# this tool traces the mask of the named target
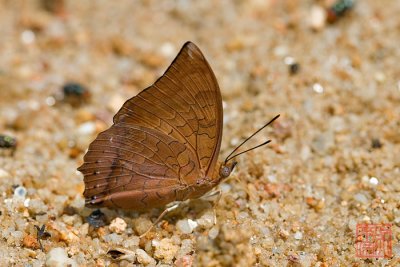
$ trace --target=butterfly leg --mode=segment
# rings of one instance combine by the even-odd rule
[[[181,203],[179,203],[172,205],[173,206],[167,208],[163,211],[152,225],[141,235],[138,237],[140,238],[144,237],[147,233],[149,233],[154,226],[158,224],[165,215],[169,212],[176,209],[179,205]]]
[[[222,196],[222,190],[218,189],[219,190],[214,190],[209,192],[201,198],[206,199],[212,198],[210,199],[213,199],[216,195],[216,197],[214,200],[210,200],[214,202],[213,204],[214,220],[214,224],[218,223],[217,222],[216,211],[216,207],[218,204]]]

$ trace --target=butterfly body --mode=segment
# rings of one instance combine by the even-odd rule
[[[233,168],[217,162],[221,144],[223,115],[221,92],[214,74],[199,48],[191,42],[187,42],[164,74],[152,85],[125,103],[114,117],[112,126],[100,134],[90,145],[82,166],[77,169],[84,174],[86,205],[90,207],[105,207],[135,210],[144,210],[165,205],[173,201],[180,201],[200,197],[218,184],[221,180],[229,175]]]

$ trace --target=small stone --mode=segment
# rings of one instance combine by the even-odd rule
[[[235,38],[231,40],[225,45],[225,46],[228,52],[234,52],[242,50],[245,46],[245,45],[242,38]]]
[[[219,234],[219,230],[217,226],[212,227],[209,231],[208,234],[208,235],[210,239],[215,239],[218,235]]]
[[[377,138],[373,138],[371,141],[371,147],[374,149],[378,149],[382,147],[382,145],[381,141]]]
[[[14,239],[15,244],[18,246],[20,245],[20,243],[23,239],[23,234],[24,236],[23,232],[19,231],[13,231],[15,232],[11,232],[11,235]]]
[[[40,247],[36,237],[35,239],[34,235],[33,237],[32,235],[26,235],[23,239],[23,246],[29,248],[34,249],[38,249]]]
[[[372,177],[369,179],[369,183],[373,185],[378,185],[379,182],[377,178],[376,177]]]
[[[75,116],[76,122],[80,124],[86,122],[95,120],[95,115],[89,111],[81,108],[81,109],[78,110]]]
[[[311,143],[311,147],[313,151],[321,155],[323,155],[329,153],[334,147],[335,143],[334,136],[332,132],[329,131],[318,135],[314,137]]]
[[[39,214],[47,212],[48,208],[41,199],[32,199],[29,201],[29,205],[28,209],[31,213],[35,214]]]
[[[377,72],[376,74],[375,72],[375,80],[380,83],[381,83],[385,82],[386,78],[386,75],[385,74],[381,72]]]
[[[23,44],[29,45],[35,42],[36,37],[34,32],[30,30],[26,30],[22,32],[21,36],[21,40]]]
[[[193,231],[198,225],[198,223],[197,222],[190,219],[183,219],[185,220],[180,220],[178,221],[176,226],[178,230],[185,234],[189,234],[193,232]]]
[[[303,238],[303,234],[299,231],[297,231],[294,236],[295,239],[297,240],[301,240]]]
[[[78,265],[74,259],[69,258],[67,253],[64,248],[54,248],[50,250],[46,257],[46,266],[53,267],[71,266],[72,267],[78,266]]]
[[[289,65],[289,73],[292,75],[294,75],[298,73],[300,69],[300,64],[296,62],[294,63]]]
[[[86,218],[86,220],[89,224],[95,228],[98,228],[103,226],[106,225],[107,218],[104,213],[103,213],[98,209],[94,211]]]
[[[86,88],[81,85],[81,84],[73,82],[69,83],[66,83],[63,87],[63,91],[66,96],[82,96],[87,92]]]
[[[140,59],[141,62],[145,65],[152,68],[156,68],[161,66],[164,64],[165,58],[161,55],[159,55],[154,53],[150,53],[144,52],[143,54],[142,52],[142,56]]]
[[[91,135],[95,133],[96,131],[96,124],[93,122],[86,122],[78,126],[77,132],[81,135]]]
[[[317,93],[322,93],[324,92],[324,88],[321,84],[317,83],[315,83],[315,85],[314,83],[312,87],[313,91],[315,91]]]
[[[85,200],[79,193],[72,201],[70,204],[70,207],[73,209],[75,209],[74,213],[78,213],[76,212],[84,208],[85,204]]]
[[[135,247],[135,249],[139,247],[140,239],[138,236],[130,236],[129,239],[124,240],[122,246],[123,244],[123,247],[130,249],[134,249]]]
[[[360,193],[356,193],[354,196],[354,200],[363,204],[368,204],[368,199],[364,194]]]
[[[191,255],[185,255],[181,257],[180,257],[174,262],[174,266],[179,267],[189,267],[193,266],[194,261],[194,257]]]
[[[142,249],[137,249],[136,251],[137,261],[142,264],[147,265],[156,265],[156,260],[151,257]]]
[[[210,212],[207,212],[203,215],[197,220],[197,224],[202,227],[206,229],[210,228],[214,225],[214,221],[215,217],[212,211],[208,211]]]
[[[0,134],[0,148],[15,148],[17,143],[16,139],[10,136],[6,135],[4,135]]]
[[[354,0],[336,0],[329,8],[328,7],[326,12],[327,14],[327,20],[329,23],[333,23],[337,21],[340,17],[342,17],[350,10],[351,10],[354,4]]]
[[[177,255],[177,259],[180,256],[191,254],[195,251],[194,244],[196,242],[190,239],[184,239],[182,240],[181,241],[181,246]],[[177,238],[180,240],[180,237]]]
[[[118,234],[122,233],[126,230],[127,224],[124,220],[118,217],[111,221],[111,222],[109,226],[110,231],[115,232],[113,233],[118,233]]]
[[[110,47],[113,52],[114,53],[119,56],[127,56],[132,54],[134,50],[134,48],[132,44],[120,36],[114,36],[109,39],[110,43]]]
[[[173,57],[176,52],[176,50],[173,44],[169,42],[165,42],[167,43],[162,44],[160,49],[160,53],[165,57]]]
[[[168,263],[172,263],[172,261],[175,257],[180,247],[175,244],[174,243],[172,239],[168,238],[164,238],[160,242],[156,242],[158,243],[155,247],[154,257],[161,259],[166,262]]]
[[[6,171],[4,169],[0,169],[0,179],[9,178],[10,176],[10,174]]]
[[[72,105],[73,106],[78,106],[88,101],[90,97],[90,93],[89,90],[82,85],[78,83],[74,82],[69,82],[64,85],[62,89],[63,91],[64,97],[64,101]]]
[[[113,244],[117,245],[121,244],[123,240],[122,236],[115,233],[111,233],[111,234],[106,235],[103,237],[104,241],[107,241],[105,242]]]
[[[61,218],[62,220],[65,224],[73,226],[73,225],[77,223],[75,222],[79,222],[81,221],[81,217],[80,216],[75,214],[76,215],[71,215],[63,214]]]
[[[279,235],[284,239],[286,240],[289,236],[289,232],[286,230],[282,228],[279,230]]]
[[[144,234],[153,224],[149,219],[140,217],[138,218],[133,220],[133,224],[136,231],[139,235]]]
[[[311,29],[318,31],[322,30],[325,27],[326,23],[326,13],[324,9],[320,6],[315,5],[311,7],[310,16],[309,15],[310,21],[309,21]]]
[[[27,192],[27,191],[24,186],[19,186],[15,188],[14,193],[14,198],[20,199],[24,200],[26,196]]]
[[[79,230],[80,236],[84,236],[88,235],[89,231],[89,224],[87,223],[85,223],[81,225]]]

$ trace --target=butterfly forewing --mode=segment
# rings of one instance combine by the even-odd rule
[[[222,100],[216,79],[210,67],[199,49],[192,43],[188,42],[183,47],[173,62],[161,78],[152,85],[134,97],[128,100],[114,117],[114,124],[107,130],[100,134],[90,146],[84,158],[84,163],[79,169],[85,176],[85,195],[88,205],[114,207],[130,209],[144,209],[164,205],[172,201],[185,199],[192,185],[202,176],[212,177],[220,147],[222,132]]]

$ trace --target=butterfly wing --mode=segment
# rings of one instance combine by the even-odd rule
[[[198,47],[191,42],[187,42],[183,47],[176,58],[164,74],[154,84],[126,102],[114,118],[114,123],[124,122],[156,129],[171,136],[182,143],[186,143],[189,149],[196,155],[200,168],[208,174],[213,171],[220,148],[222,132],[222,124],[223,116],[221,95],[215,75]]]
[[[103,206],[119,208],[141,210],[151,207],[162,206],[176,199],[184,199],[187,186],[181,181],[181,177],[198,174],[198,167],[192,159],[194,155],[183,144],[156,130],[123,123],[116,123],[107,130],[99,134],[97,138],[90,144],[88,151],[84,158],[84,164],[78,169],[84,174],[85,188],[84,194],[88,206]]]
[[[114,117],[114,125],[104,132],[100,134],[90,146],[88,151],[84,158],[84,163],[79,169],[85,176],[85,197],[92,205],[140,209],[162,205],[172,201],[185,199],[189,189],[201,177],[212,177],[220,149],[222,132],[222,101],[220,91],[215,76],[206,60],[199,49],[192,43],[188,42],[183,47],[166,72],[154,84],[126,102]],[[142,204],[124,204],[123,201],[134,202],[139,199]],[[162,198],[157,196],[157,192],[163,192]],[[158,148],[162,144],[167,147]]]

